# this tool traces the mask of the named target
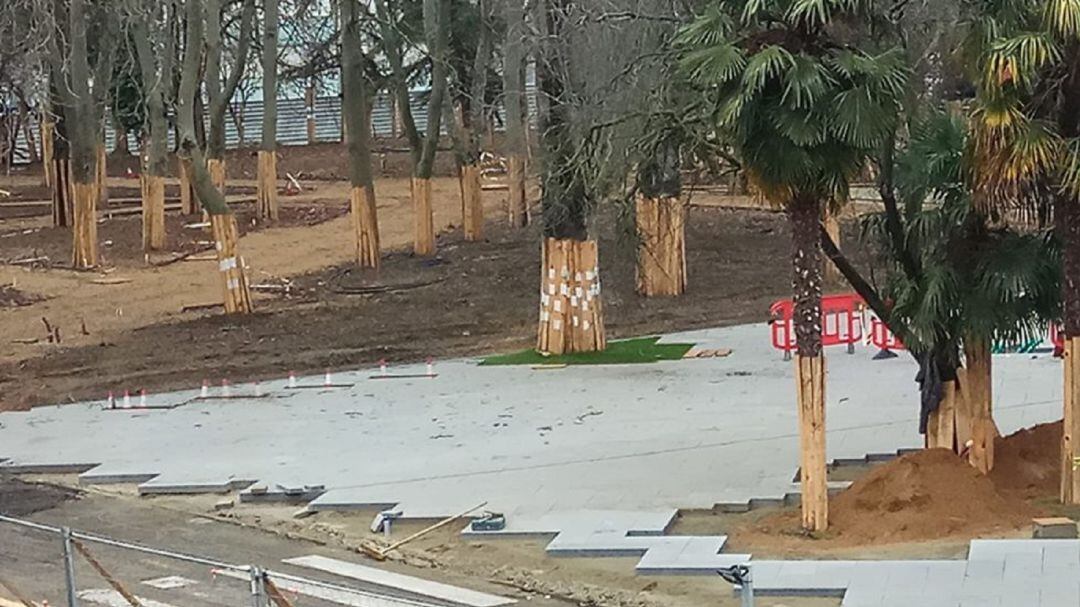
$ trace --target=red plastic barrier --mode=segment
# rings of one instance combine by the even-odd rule
[[[901,350],[905,348],[902,343],[877,316],[873,316],[871,320],[871,342],[881,350]]]
[[[862,340],[862,324],[859,315],[863,305],[861,298],[854,294],[824,296],[821,303],[822,319],[822,346],[847,345],[849,352],[853,352],[855,344]],[[793,326],[794,303],[790,300],[779,300],[770,307],[772,346],[776,349],[783,351],[786,357],[797,347]]]
[[[1057,324],[1051,324],[1049,330],[1049,338],[1054,347],[1053,355],[1057,357],[1063,356],[1065,336]]]

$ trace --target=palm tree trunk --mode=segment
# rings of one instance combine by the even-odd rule
[[[798,196],[791,203],[788,210],[793,234],[793,274],[794,328],[796,335],[795,371],[800,430],[802,526],[809,531],[824,532],[828,526],[828,505],[826,467],[825,403],[825,360],[822,349],[821,329],[822,261],[820,242],[820,203],[816,197]]]
[[[1065,339],[1064,356],[1064,382],[1063,433],[1061,451],[1061,478],[1060,499],[1063,504],[1080,504],[1080,201],[1061,195],[1055,203],[1054,213],[1059,240],[1062,244],[1063,270],[1062,291],[1063,313],[1063,326]]]
[[[992,415],[992,369],[991,344],[988,339],[968,335],[964,341],[964,350],[967,366],[961,375],[964,404],[969,427],[967,432],[970,436],[971,445],[969,459],[972,465],[985,474],[994,467],[994,441],[996,430]],[[967,443],[966,439],[959,447],[963,448]]]

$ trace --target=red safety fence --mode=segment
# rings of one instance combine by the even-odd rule
[[[1057,324],[1051,324],[1049,330],[1049,338],[1054,348],[1053,355],[1059,357],[1064,353],[1064,347],[1065,335]]]
[[[854,351],[854,345],[863,339],[863,326],[861,320],[861,314],[864,304],[861,298],[854,294],[824,295],[821,302],[822,321],[822,346],[847,345],[849,353]],[[784,352],[786,359],[797,345],[793,326],[794,305],[791,300],[779,300],[770,307],[772,347]]]
[[[880,320],[877,316],[873,316],[871,320],[871,343],[878,348],[887,351],[904,349],[904,345],[888,328],[884,322]]]

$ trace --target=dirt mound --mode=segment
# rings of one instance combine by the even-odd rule
[[[830,527],[833,534],[856,542],[877,543],[936,538],[960,534],[969,535],[1013,529],[1029,523],[1032,513],[1028,505],[1019,499],[1003,494],[988,477],[982,475],[961,458],[947,449],[930,449],[911,454],[875,468],[835,497],[830,504]]]
[[[1027,499],[1056,496],[1059,490],[1060,476],[1060,449],[1062,434],[1062,422],[1058,421],[1020,430],[1006,437],[998,438],[995,442],[994,468],[988,476],[1000,492],[1017,494]]]

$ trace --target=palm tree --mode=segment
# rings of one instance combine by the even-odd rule
[[[1061,502],[1080,504],[1080,396],[1080,5],[1071,0],[1044,0],[1024,2],[1009,0],[986,0],[975,4],[967,44],[977,86],[973,149],[978,167],[975,178],[975,204],[987,212],[1002,215],[1021,210],[1040,217],[1052,214],[1062,254],[1062,319],[1065,343]]]
[[[924,394],[938,394],[929,408],[926,399],[920,425],[929,446],[962,450],[971,439],[972,463],[985,472],[992,468],[994,428],[991,407],[991,344],[995,341],[1018,343],[1041,335],[1058,308],[1059,264],[1056,244],[1046,229],[1019,230],[991,219],[974,206],[971,185],[978,158],[972,156],[967,124],[959,114],[935,109],[910,121],[908,140],[896,159],[895,178],[900,210],[867,216],[863,226],[870,242],[881,252],[886,272],[881,297],[893,303],[887,313],[893,326],[902,328],[904,345],[915,354],[921,365]],[[896,253],[890,222],[902,231],[899,239],[909,259]],[[967,369],[960,369],[962,351]]]
[[[787,209],[793,233],[792,261],[796,343],[796,376],[801,432],[802,526],[813,531],[827,529],[827,500],[824,421],[824,362],[821,339],[822,263],[819,226],[825,206],[841,203],[848,196],[848,183],[869,156],[893,131],[901,97],[905,91],[907,71],[902,53],[896,48],[873,53],[855,48],[854,28],[870,24],[870,3],[862,0],[735,0],[716,5],[685,28],[678,39],[682,49],[681,67],[686,77],[704,90],[710,115],[720,134],[733,146],[750,182],[772,202]]]

